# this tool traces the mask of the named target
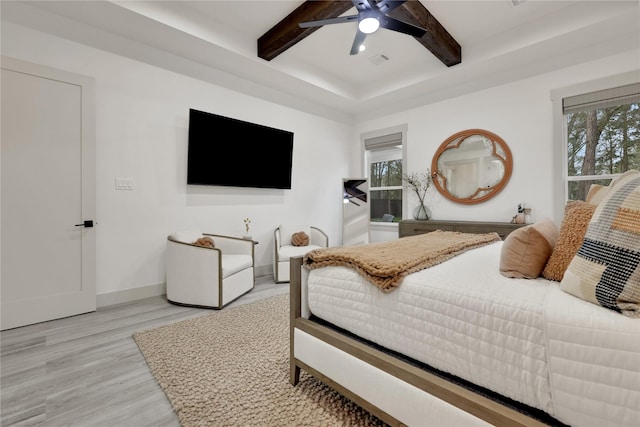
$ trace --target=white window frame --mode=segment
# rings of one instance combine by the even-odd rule
[[[371,163],[376,161],[397,159],[397,157],[390,154],[390,151],[381,151],[372,155],[372,151],[365,149],[365,140],[381,137],[397,133],[401,133],[402,148],[401,152],[402,168],[403,175],[406,170],[406,143],[408,124],[404,124],[361,134],[361,148],[363,156],[362,175],[369,180],[369,193],[373,190],[387,190],[400,189],[402,192],[402,218],[406,218],[407,204],[407,196],[404,190],[404,186],[380,187],[372,187],[370,180],[370,171]],[[398,223],[370,222],[370,226],[398,227]],[[368,217],[371,218],[370,212]]]
[[[567,144],[567,125],[563,107],[563,99],[574,96],[631,84],[638,82],[638,72],[632,71],[555,90],[551,91],[551,99],[553,106],[553,136],[554,146],[552,164],[552,177],[555,184],[552,193],[552,206],[553,218],[557,225],[561,223],[564,213],[564,208],[568,199],[568,184],[569,180],[567,163],[568,159]],[[612,178],[619,175],[606,175],[571,177],[571,181]]]

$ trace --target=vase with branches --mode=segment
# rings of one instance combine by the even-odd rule
[[[418,173],[404,174],[403,179],[406,184],[407,188],[413,191],[417,195],[419,202],[418,206],[414,209],[413,214],[414,219],[421,220],[428,220],[431,216],[431,211],[425,202],[426,195],[432,181],[430,171],[428,168],[426,173]]]
[[[243,221],[245,226],[245,238],[250,239],[251,237],[249,234],[250,227],[251,221],[249,218],[245,218]]]

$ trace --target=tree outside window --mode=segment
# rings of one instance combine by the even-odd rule
[[[370,168],[369,172],[370,186],[369,190],[370,194],[370,222],[399,222],[402,218],[402,199],[403,195],[402,178],[402,151],[401,146],[390,149],[370,152]]]
[[[633,93],[612,100],[611,93],[620,93],[620,88],[572,97],[565,100],[565,115],[567,134],[567,194],[569,200],[584,200],[592,184],[608,185],[611,179],[631,169],[640,169],[640,94],[636,93],[640,87],[640,83],[621,88]]]
[[[399,222],[403,216],[403,183],[402,179],[403,169],[403,154],[404,136],[406,132],[406,125],[399,125],[385,130],[374,131],[363,137],[366,173],[369,181],[369,208],[370,222],[391,224]]]

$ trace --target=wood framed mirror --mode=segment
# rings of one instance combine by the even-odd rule
[[[513,164],[511,151],[503,139],[491,132],[481,129],[469,129],[457,133],[451,136],[442,143],[436,152],[432,160],[431,167],[433,182],[437,190],[446,198],[457,203],[468,204],[475,204],[483,202],[493,197],[503,189],[509,180],[512,172]]]

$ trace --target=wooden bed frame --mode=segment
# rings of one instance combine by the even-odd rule
[[[303,298],[306,298],[306,271],[302,267],[302,257],[291,258],[290,291],[290,383],[295,386],[299,381],[302,369],[392,426],[415,425],[417,420],[431,422],[435,425],[443,425],[442,420],[464,420],[464,426],[469,424],[504,426],[547,426],[545,423],[422,369],[311,320],[306,317]],[[311,355],[315,350],[303,351],[305,343],[317,343],[321,352],[329,346],[332,350],[321,358],[332,357],[329,366],[347,366],[354,362],[358,368],[350,369],[346,379],[318,367]],[[397,390],[398,399],[369,399],[356,384],[371,380],[372,375],[376,377],[376,384],[380,384],[384,390]],[[355,380],[356,386],[348,384],[351,378],[361,376]],[[405,408],[399,408],[405,400],[409,402]]]

